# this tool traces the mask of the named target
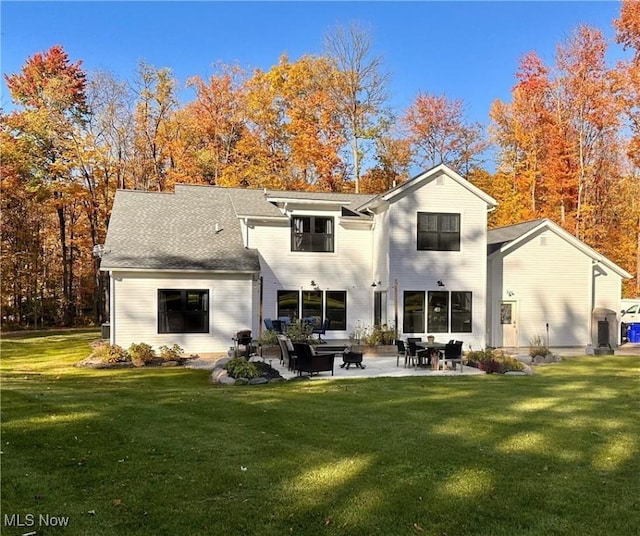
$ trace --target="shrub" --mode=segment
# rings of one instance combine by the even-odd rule
[[[469,352],[466,356],[466,365],[473,366],[490,374],[496,373],[501,374],[511,371],[520,371],[524,369],[524,365],[511,356],[507,355],[501,350],[486,348],[485,350],[473,351]]]
[[[250,379],[258,377],[260,375],[256,366],[252,363],[243,358],[235,358],[228,362],[225,368],[227,369],[229,376],[236,379],[239,378],[246,378]]]
[[[153,348],[149,345],[145,343],[132,343],[129,348],[128,352],[131,357],[132,362],[137,366],[143,366],[146,364],[151,362],[156,357]]]
[[[265,330],[262,334],[259,339],[259,343],[263,346],[278,346],[277,332],[273,330]]]
[[[312,342],[313,325],[302,321],[296,318],[295,320],[286,326],[284,330],[285,334],[289,337],[292,342],[307,343]]]
[[[112,363],[127,362],[131,361],[131,357],[124,349],[117,345],[112,345],[104,341],[100,341],[92,345],[93,350],[89,357],[92,358],[97,358],[106,363]]]
[[[547,356],[550,352],[548,347],[544,344],[542,338],[538,335],[532,337],[530,341],[529,352],[530,357],[542,356],[543,357]]]
[[[364,326],[359,321],[349,336],[350,341],[352,345],[364,345],[369,346],[388,345],[392,345],[397,337],[397,332],[393,326],[390,327],[386,324],[379,326]]]
[[[160,356],[163,360],[168,361],[174,361],[179,359],[184,353],[184,349],[177,344],[173,344],[171,347],[164,345],[159,347]]]

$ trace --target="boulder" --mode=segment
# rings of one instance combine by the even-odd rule
[[[257,385],[268,384],[269,382],[270,381],[266,378],[262,377],[256,377],[258,378],[253,378],[248,381],[249,386],[250,385]]]

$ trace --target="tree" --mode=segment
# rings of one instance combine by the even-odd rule
[[[73,135],[85,124],[87,111],[86,90],[86,76],[81,67],[81,62],[71,63],[67,54],[61,46],[56,45],[47,51],[36,54],[27,60],[20,73],[5,76],[14,103],[24,107],[6,118],[6,123],[14,138],[20,142],[23,150],[28,152],[29,166],[26,176],[20,178],[40,190],[57,214],[63,298],[62,303],[64,323],[71,325],[74,320],[74,244],[68,240],[68,221],[73,213],[72,198],[69,191],[73,184],[74,171],[71,159]]]
[[[373,56],[371,34],[354,23],[347,27],[338,26],[325,37],[325,47],[329,58],[335,68],[334,80],[331,86],[332,97],[341,114],[345,130],[345,138],[349,140],[355,186],[355,191],[359,193],[359,186],[362,164],[362,158],[367,148],[362,144],[366,140],[375,139],[378,125],[378,119],[384,108],[387,98],[388,75],[382,72],[382,57]]]
[[[462,100],[450,100],[444,95],[438,96],[420,92],[402,117],[402,122],[408,132],[408,140],[413,150],[413,157],[416,164],[424,168],[429,168],[443,163],[461,172],[466,174],[474,167],[479,155],[486,147],[483,137],[481,125],[477,124],[468,125],[464,118],[464,106]]]

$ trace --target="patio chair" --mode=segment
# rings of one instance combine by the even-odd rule
[[[444,370],[447,362],[451,363],[455,371],[456,363],[460,363],[460,370],[462,373],[462,341],[456,341],[452,343],[450,342],[445,345],[444,354],[442,360],[442,370]]]
[[[325,319],[320,326],[314,326],[312,333],[318,335],[318,339],[320,342],[324,342],[322,339],[321,335],[324,335],[329,327],[330,323],[329,319]]]
[[[288,370],[296,370],[298,356],[291,340],[287,337],[283,335],[279,334],[277,338],[281,351],[281,363],[287,366]]]
[[[418,350],[417,346],[417,342],[420,342],[420,340],[416,341],[415,338],[408,338],[407,342],[408,352],[408,359],[413,362],[414,366],[418,364],[422,364],[423,358],[427,357],[427,363],[430,364],[430,359],[429,352],[424,349]]]
[[[398,368],[399,364],[400,358],[403,358],[404,362],[404,367],[407,367],[408,360],[408,356],[407,349],[404,343],[404,341],[397,339],[395,342],[397,349],[397,358],[396,365]]]
[[[297,370],[300,376],[303,372],[307,372],[311,374],[326,371],[330,371],[332,376],[334,375],[334,365],[335,353],[320,354],[316,354],[310,345],[305,343],[294,343],[294,346],[297,357]]]

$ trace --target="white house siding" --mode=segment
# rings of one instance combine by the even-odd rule
[[[293,215],[333,216],[335,225],[334,253],[291,252],[291,231],[290,222],[268,222],[252,221],[249,228],[248,247],[259,247],[260,254],[261,272],[263,279],[263,318],[277,318],[277,290],[312,291],[311,280],[317,284],[317,290],[347,291],[347,329],[343,331],[328,331],[326,335],[328,339],[345,339],[352,332],[357,322],[370,323],[372,316],[372,233],[370,227],[365,225],[340,224],[340,210],[329,210],[325,207],[314,207],[297,208],[293,207]]]
[[[472,333],[436,333],[436,340],[463,340],[465,349],[469,347],[477,348],[485,346],[486,290],[486,275],[487,271],[486,254],[487,243],[486,236],[487,204],[476,195],[449,177],[442,175],[393,202],[389,208],[389,252],[390,278],[398,280],[398,328],[403,329],[403,305],[404,291],[472,291]],[[461,238],[461,251],[417,251],[417,212],[447,212],[460,214]],[[404,333],[405,336],[425,336],[430,333]],[[444,288],[437,285],[438,279],[445,283]],[[390,307],[395,306],[390,299]]]
[[[593,308],[602,308],[609,309],[619,314],[621,309],[622,277],[611,269],[602,263],[598,263],[593,265],[594,281],[594,293]]]
[[[495,278],[492,318],[493,346],[502,346],[499,329],[500,299],[516,301],[517,307],[518,344],[522,347],[528,346],[535,335],[547,340],[547,322],[549,326],[549,345],[554,346],[585,346],[590,340],[591,294],[591,258],[561,237],[548,230],[543,230],[507,252],[506,256],[497,255],[493,260]],[[503,275],[500,282],[498,274]]]
[[[156,349],[162,345],[180,344],[187,353],[198,353],[226,351],[233,343],[232,339],[239,329],[252,329],[254,315],[252,309],[252,302],[257,284],[249,274],[211,274],[178,272],[174,273],[152,272],[135,272],[117,271],[111,273],[111,295],[112,303],[117,303],[117,308],[112,309],[111,344],[117,344],[126,349],[133,343],[145,342]],[[186,334],[182,333],[158,334],[158,289],[172,289],[209,290],[209,333],[200,334],[192,333]]]

